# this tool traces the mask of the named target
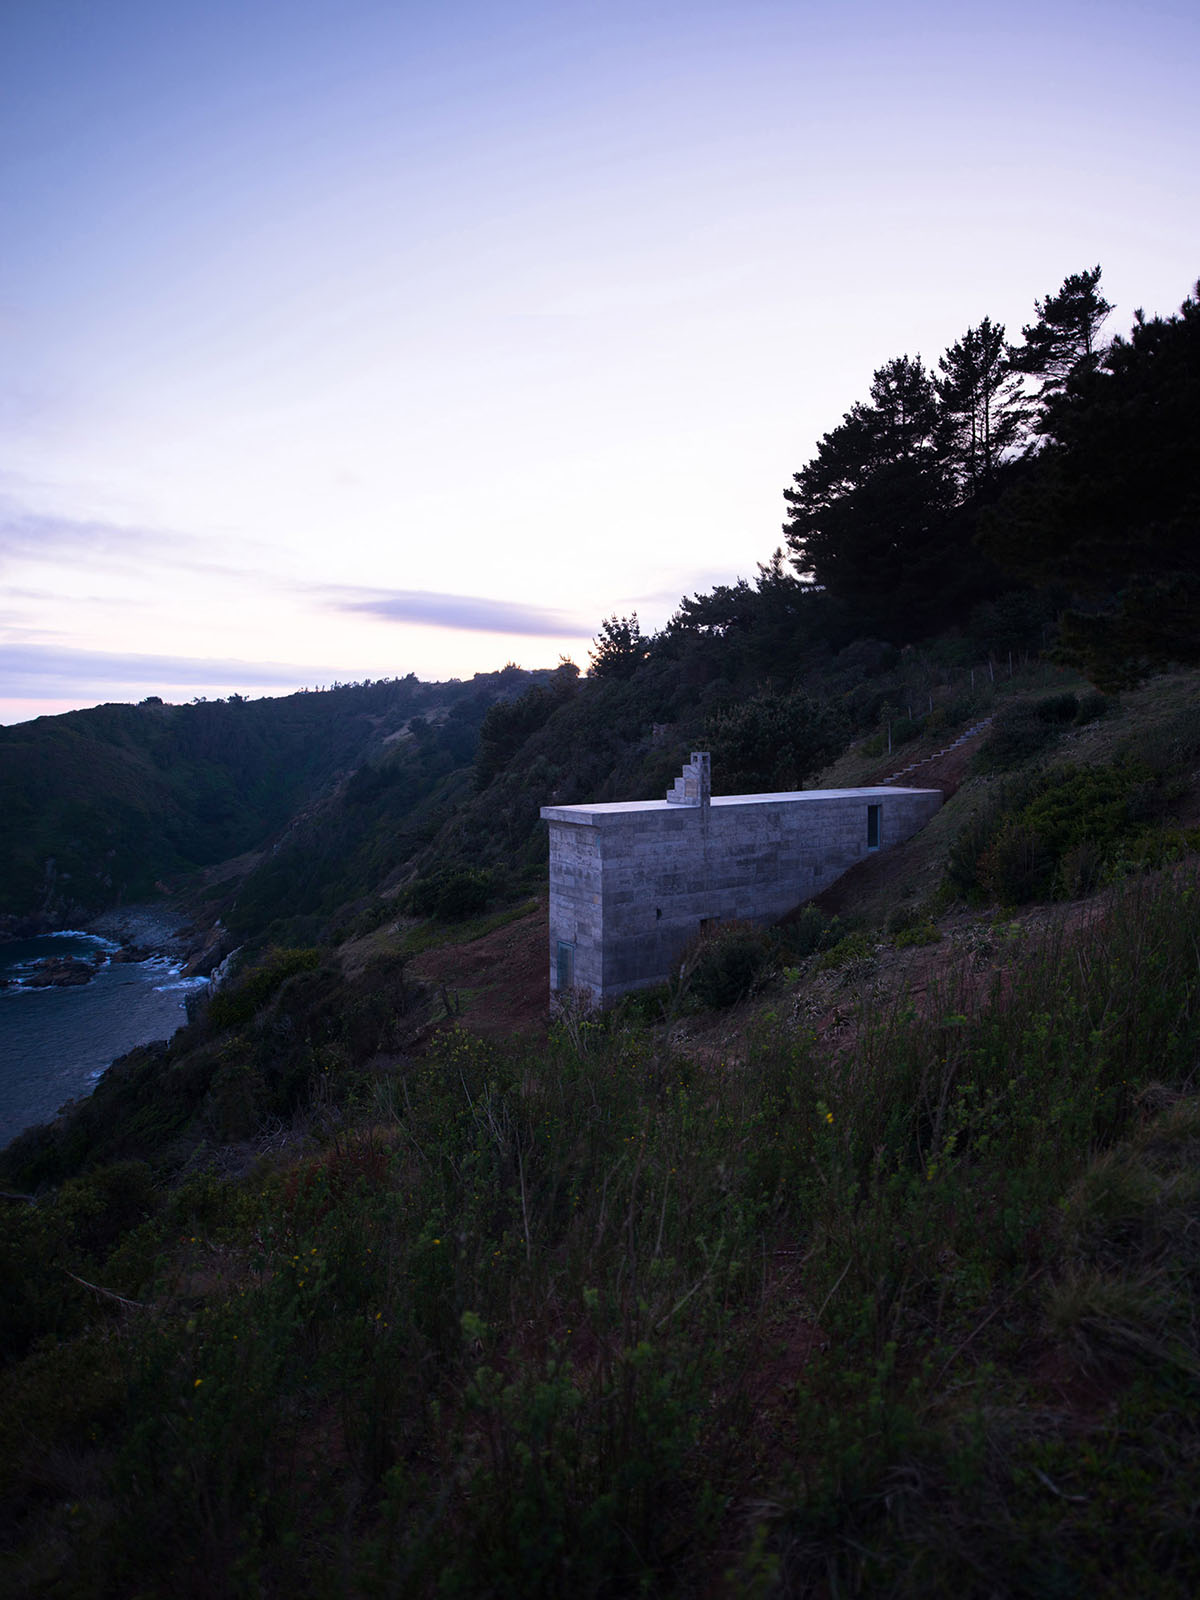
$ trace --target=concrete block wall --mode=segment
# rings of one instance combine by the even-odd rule
[[[624,993],[662,981],[706,923],[734,920],[768,924],[819,892],[875,848],[885,849],[918,831],[941,806],[941,791],[883,787],[846,790],[819,790],[713,798],[709,804],[661,800],[541,808],[550,830],[550,959],[552,992],[571,987],[603,1005]]]

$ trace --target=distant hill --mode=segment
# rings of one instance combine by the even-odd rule
[[[169,706],[153,698],[136,705],[113,704],[0,728],[0,796],[6,821],[0,846],[0,916],[41,916],[55,922],[156,893],[156,886],[268,843],[307,807],[366,760],[412,741],[420,750],[436,743],[439,775],[471,764],[480,723],[492,703],[522,693],[547,676],[511,667],[462,682],[425,684],[410,676],[254,701],[241,698]],[[418,786],[430,777],[418,763]]]

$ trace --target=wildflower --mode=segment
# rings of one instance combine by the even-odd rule
[[[828,1124],[832,1124],[834,1120],[833,1114],[830,1110],[825,1113],[825,1119]]]
[[[203,1381],[201,1378],[197,1378],[194,1382],[194,1388],[197,1389],[201,1386]]]

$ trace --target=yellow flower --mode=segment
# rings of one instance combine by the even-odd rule
[[[826,1122],[830,1124],[834,1121],[834,1117],[832,1111],[826,1111],[825,1118]]]

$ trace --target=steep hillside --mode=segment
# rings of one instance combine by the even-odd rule
[[[171,1046],[134,1052],[70,1117],[22,1137],[1,1158],[0,1260],[12,1289],[0,1307],[0,1579],[13,1593],[161,1593],[178,1580],[180,1548],[197,1551],[195,1593],[602,1594],[1037,1593],[1048,1570],[1062,1593],[1188,1595],[1200,1577],[1192,1526],[1200,1442],[1200,1292],[1194,1268],[1200,980],[1195,820],[1200,734],[1195,676],[1170,680],[1077,722],[1041,688],[1012,699],[933,825],[892,853],[894,876],[850,884],[836,920],[814,909],[760,944],[732,1005],[707,1002],[719,964],[600,1017],[545,1022],[545,911],[527,906],[457,922],[400,915],[334,950],[277,948],[247,966]],[[1091,889],[1081,891],[1071,834],[1077,823],[1103,848]],[[1031,877],[996,842],[1042,829]],[[1033,898],[1000,907],[986,898],[988,873]],[[838,765],[879,760],[860,746]]]

